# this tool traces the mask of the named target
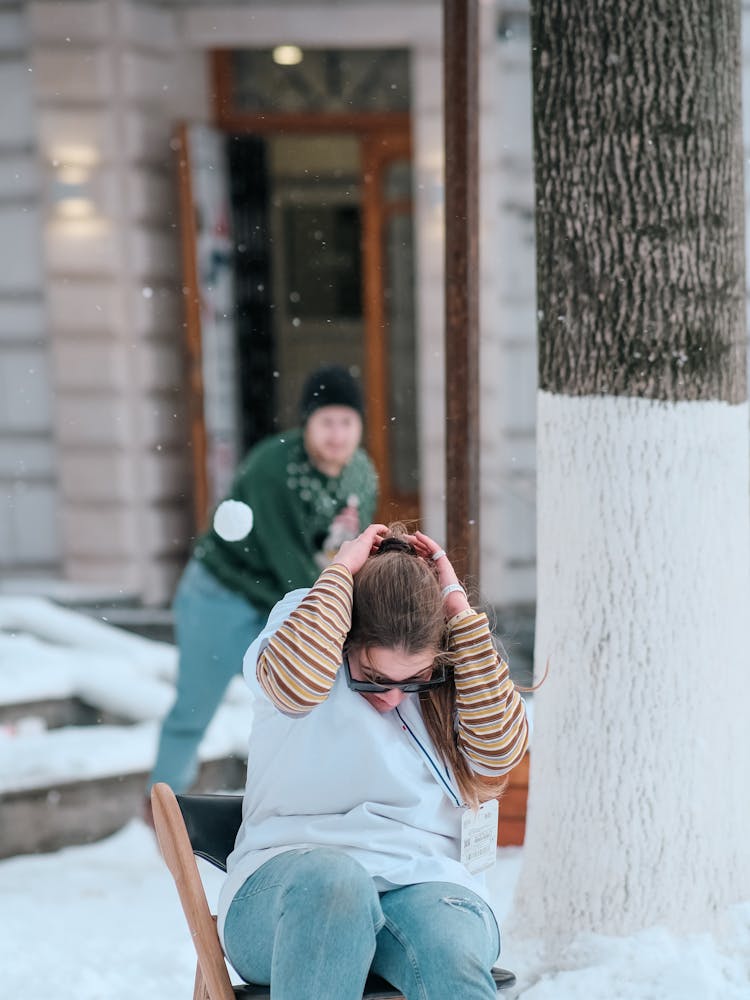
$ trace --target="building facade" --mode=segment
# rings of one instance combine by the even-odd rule
[[[408,116],[408,196],[398,187],[383,210],[394,223],[393,275],[380,297],[392,308],[381,413],[391,420],[398,404],[401,438],[381,437],[393,451],[391,479],[411,478],[424,530],[443,538],[446,497],[444,461],[442,41],[440,4],[434,0],[218,3],[207,0],[0,0],[0,227],[4,260],[0,273],[0,574],[7,578],[52,577],[123,590],[152,605],[169,601],[195,532],[196,447],[188,336],[191,288],[186,282],[186,216],[178,177],[184,136],[201,126],[229,135],[221,110],[216,52],[251,55],[247,87],[257,123],[265,114],[256,92],[264,88],[251,57],[286,44],[307,53],[339,54],[325,63],[332,92],[331,69],[356,50],[403,54],[408,92],[396,113]],[[533,603],[535,592],[535,427],[536,377],[530,62],[527,4],[522,0],[490,0],[481,4],[480,118],[481,261],[481,592],[488,603],[506,607]],[[334,146],[320,124],[315,148],[281,127],[263,129],[262,155],[273,196],[266,199],[270,226],[276,213],[286,249],[297,240],[305,251],[306,174],[331,177],[327,208],[345,249],[357,220],[343,203],[352,190],[359,213],[366,184],[361,128],[338,129]],[[235,452],[252,440],[253,387],[275,377],[293,393],[296,359],[315,360],[294,331],[297,319],[324,344],[314,316],[287,310],[287,326],[276,311],[275,359],[248,371],[243,413],[236,423]],[[336,302],[352,349],[330,344],[330,354],[366,370],[345,255],[324,258],[343,289]],[[290,276],[283,288],[272,284],[266,310],[277,309],[306,280],[280,254],[278,235],[267,259],[271,272]],[[327,113],[299,89],[297,115]],[[236,133],[234,149],[252,158],[260,147]],[[274,419],[284,421],[285,396],[278,391]],[[408,240],[412,252],[408,262],[397,256]],[[233,348],[242,364],[243,342]]]

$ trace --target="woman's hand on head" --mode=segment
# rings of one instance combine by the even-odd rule
[[[388,534],[388,527],[383,524],[371,524],[356,537],[343,543],[332,561],[332,565],[339,564],[347,567],[353,575],[360,570],[369,556],[377,550],[383,537]]]
[[[439,584],[442,589],[446,587],[460,583],[456,573],[448,557],[442,547],[434,540],[422,532],[418,531],[413,534],[406,536],[406,540],[413,546],[418,555],[434,565]],[[464,592],[458,590],[446,595],[444,599],[447,618],[470,606]]]
[[[457,576],[445,551],[437,542],[422,532],[418,531],[413,534],[405,536],[407,541],[411,544],[419,556],[432,563],[435,569],[441,587],[458,582]]]

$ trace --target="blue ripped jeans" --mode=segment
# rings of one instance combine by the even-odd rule
[[[367,974],[372,969],[412,1000],[493,1000],[497,994],[490,970],[499,952],[499,933],[489,906],[470,890],[450,883],[420,883],[378,893],[366,869],[343,852],[326,848],[288,851],[269,860],[247,879],[232,901],[224,925],[225,950],[236,971],[247,981],[271,985],[273,1000],[361,1000]]]

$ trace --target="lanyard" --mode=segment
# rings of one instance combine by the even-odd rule
[[[434,773],[457,807],[461,808],[462,804],[452,787],[448,779],[448,772],[446,768],[445,775],[424,744],[418,737],[400,713],[398,707],[395,707],[395,711],[402,724],[402,729],[410,735],[429,764]]]

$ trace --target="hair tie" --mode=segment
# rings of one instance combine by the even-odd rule
[[[382,540],[377,550],[374,554],[379,555],[389,551],[396,551],[416,556],[416,551],[411,544],[398,537],[391,536]]]

